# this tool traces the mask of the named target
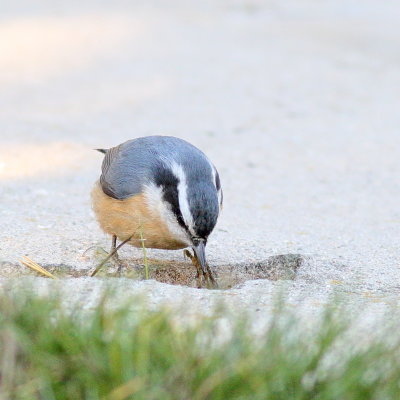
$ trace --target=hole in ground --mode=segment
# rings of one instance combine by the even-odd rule
[[[285,254],[272,256],[266,259],[255,262],[240,263],[228,265],[221,265],[213,267],[217,280],[220,289],[228,289],[250,280],[258,279],[281,280],[293,280],[298,270],[305,261],[305,257],[300,254]],[[149,274],[149,278],[165,283],[176,285],[182,285],[192,287],[197,287],[196,272],[194,267],[189,260],[183,262],[149,259],[148,262]],[[48,265],[42,264],[43,267],[58,277],[65,278],[89,276],[93,269],[88,270],[84,269],[77,269],[72,266],[63,264],[55,265]],[[122,262],[125,266],[120,277],[141,280],[145,279],[145,273],[143,263],[143,259],[123,259]],[[0,276],[5,277],[14,277],[30,275],[37,276],[38,274],[19,264],[15,264],[3,261],[0,265]],[[116,266],[111,262],[107,262],[96,276],[101,277],[116,277]]]

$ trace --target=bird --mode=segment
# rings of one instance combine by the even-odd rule
[[[184,254],[189,256],[196,267],[199,288],[203,279],[207,285],[216,286],[216,279],[206,260],[205,250],[209,236],[215,227],[223,205],[223,195],[219,174],[215,166],[201,150],[183,139],[171,136],[156,135],[135,138],[108,149],[95,149],[104,154],[100,179],[95,183],[91,193],[92,205],[97,221],[104,232],[112,236],[111,254],[116,254],[116,259],[119,260],[116,250],[117,240],[126,241],[133,246],[151,248],[170,250],[193,248],[193,257],[187,249]]]

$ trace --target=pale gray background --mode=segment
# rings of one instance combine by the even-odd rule
[[[400,6],[398,1],[299,0],[231,1],[92,1],[41,1],[38,6],[29,1],[2,1],[0,12],[0,261],[16,263],[23,254],[42,264],[64,263],[78,267],[93,265],[93,261],[80,255],[91,245],[109,246],[109,240],[98,228],[90,208],[89,192],[94,181],[98,178],[102,156],[91,149],[112,146],[134,137],[151,134],[167,134],[187,139],[207,153],[219,169],[225,196],[225,207],[218,226],[209,241],[208,255],[211,265],[260,260],[274,254],[300,253],[311,257],[295,281],[287,284],[294,301],[317,306],[334,287],[359,299],[385,304],[396,300],[400,285],[399,229],[400,225],[400,131]],[[194,300],[215,295],[193,289],[181,289],[151,282],[141,284],[162,302],[169,301],[166,292],[185,293]],[[268,304],[276,283],[265,281],[247,285],[241,290],[257,303]],[[76,291],[96,288],[99,282],[81,279],[71,283]],[[182,261],[181,252],[153,252],[149,254]],[[140,255],[139,251],[128,247],[121,254]],[[132,292],[142,285],[131,283]],[[217,294],[232,299],[228,292]]]

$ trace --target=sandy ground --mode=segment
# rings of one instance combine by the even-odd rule
[[[400,288],[400,208],[400,133],[400,71],[400,7],[398,1],[282,1],[130,1],[42,2],[38,7],[27,1],[3,2],[0,8],[0,262],[3,269],[15,265],[23,254],[45,265],[65,264],[78,269],[93,267],[96,261],[90,252],[83,254],[90,246],[109,248],[109,240],[98,228],[91,211],[89,193],[99,174],[102,156],[91,149],[112,146],[131,138],[151,134],[169,134],[189,140],[207,153],[220,171],[226,203],[218,226],[209,241],[208,258],[212,266],[260,261],[272,255],[294,253],[304,255],[306,260],[293,281],[251,281],[235,289],[216,292],[149,282],[119,279],[124,294],[146,292],[153,305],[190,302],[192,310],[204,311],[216,299],[267,315],[277,288],[284,287],[292,304],[313,314],[334,291],[375,314],[396,303]],[[82,278],[59,282],[73,297],[90,304],[102,290],[105,280]],[[182,252],[151,251],[149,256],[183,262]],[[125,248],[122,257],[141,257],[140,250]],[[29,281],[38,286],[55,284],[38,278]]]

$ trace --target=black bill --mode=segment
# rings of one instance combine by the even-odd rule
[[[204,274],[208,273],[207,272],[207,265],[205,253],[205,244],[204,240],[196,240],[194,243],[193,249],[201,267]]]

